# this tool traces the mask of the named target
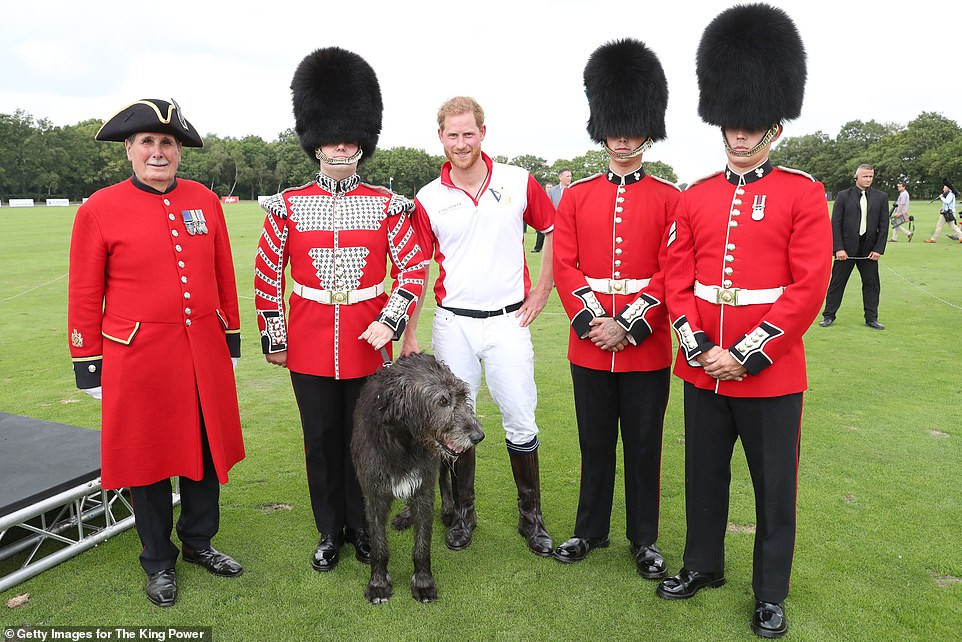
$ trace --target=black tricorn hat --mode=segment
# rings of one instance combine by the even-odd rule
[[[378,80],[372,67],[360,56],[350,51],[336,47],[329,47],[316,50],[303,59],[296,70],[291,83],[295,127],[301,146],[311,159],[315,161],[315,149],[323,145],[346,142],[358,144],[363,152],[362,161],[373,154],[381,131],[383,106]]]
[[[716,126],[753,131],[765,130],[777,123],[800,116],[807,73],[804,46],[793,20],[782,10],[763,3],[734,6],[720,13],[705,29],[697,51],[696,70],[700,93],[698,112],[703,121]]]
[[[656,141],[666,138],[665,118],[668,96],[667,81],[662,67],[656,55],[641,42],[630,38],[605,43],[597,48],[590,56],[583,73],[585,90],[589,103],[590,114],[587,130],[592,140],[602,144],[608,136],[647,136]]]
[[[178,104],[172,98],[170,102],[160,99],[141,99],[127,106],[107,121],[96,134],[96,140],[122,142],[132,135],[141,132],[156,132],[173,134],[185,147],[203,147],[203,140],[189,121],[185,119]]]

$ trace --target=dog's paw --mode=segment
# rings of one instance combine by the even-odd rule
[[[408,528],[412,525],[413,517],[409,506],[404,506],[401,511],[399,511],[392,521],[392,526],[395,530],[402,531]]]
[[[376,582],[373,580],[369,583],[365,591],[365,598],[372,604],[379,604],[386,603],[391,597],[393,592],[390,577],[386,581]]]
[[[433,576],[425,574],[416,574],[412,576],[411,585],[412,595],[414,599],[422,603],[429,603],[437,600],[437,587]]]

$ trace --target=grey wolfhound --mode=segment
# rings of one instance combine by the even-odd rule
[[[431,571],[430,553],[435,490],[441,462],[452,463],[462,453],[481,441],[484,435],[471,407],[467,385],[431,355],[421,353],[403,357],[370,377],[362,389],[354,413],[354,427],[351,448],[358,481],[363,493],[371,545],[371,576],[365,592],[366,600],[375,604],[386,602],[392,596],[392,582],[387,570],[389,555],[386,534],[386,522],[394,498],[407,500],[414,529],[412,592],[414,598],[422,603],[437,600],[437,587]]]

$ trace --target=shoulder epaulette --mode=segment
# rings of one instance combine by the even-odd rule
[[[693,182],[688,185],[687,189],[689,189],[721,174],[723,174],[721,170],[715,172],[705,176]]]
[[[596,174],[580,179],[569,184],[568,189],[575,186],[580,184],[589,182],[603,176],[603,173],[596,173]]]
[[[790,173],[796,174],[807,178],[814,182],[816,179],[812,176],[804,171],[792,168],[781,166],[775,166],[780,170]]]
[[[651,178],[664,184],[670,186],[676,190],[681,191],[679,187],[675,183],[654,175],[652,174],[648,174]]]
[[[286,207],[282,192],[271,196],[260,202],[260,206],[267,212],[283,219],[287,217]]]

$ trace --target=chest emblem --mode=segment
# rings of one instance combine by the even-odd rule
[[[80,331],[74,328],[71,333],[71,343],[73,347],[80,348],[84,346],[84,339]]]
[[[752,207],[752,220],[757,221],[761,221],[764,217],[764,213],[767,196],[765,195],[755,195]]]
[[[195,210],[183,210],[182,215],[187,232],[191,235],[202,234],[207,234],[208,230],[204,213],[200,208]]]

